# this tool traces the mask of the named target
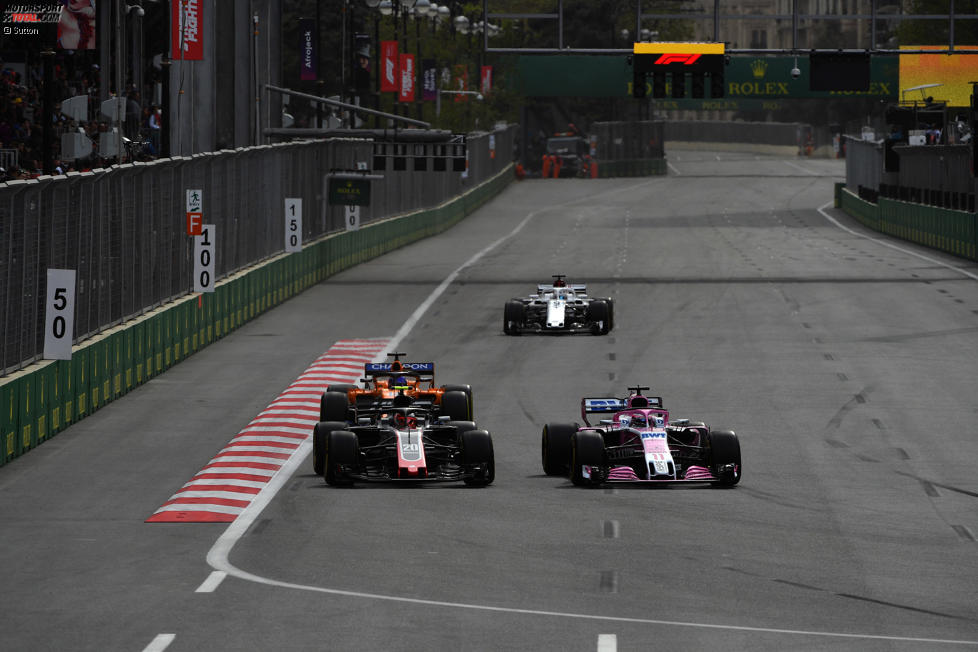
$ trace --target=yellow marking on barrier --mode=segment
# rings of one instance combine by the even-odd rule
[[[77,412],[79,416],[84,415],[87,410],[87,392],[81,392],[78,397],[78,408]]]
[[[171,356],[172,352],[170,346],[166,346],[164,350],[165,352],[165,363],[167,367],[171,365]]]
[[[213,337],[213,326],[212,324],[208,324],[206,329],[207,337],[206,341],[209,343],[212,341]]]
[[[109,400],[110,396],[110,383],[109,379],[106,379],[103,384],[103,393],[102,395],[104,400]]]
[[[39,442],[46,437],[46,415],[42,415],[38,417],[38,438]]]
[[[114,394],[117,395],[121,394],[122,387],[121,380],[121,374],[116,374],[114,377]]]
[[[30,413],[30,384],[26,384],[25,387],[26,412]]]
[[[72,423],[73,417],[72,411],[73,409],[73,401],[69,400],[70,401],[66,401],[65,406],[64,420],[66,424]]]
[[[52,410],[52,428],[57,430],[60,426],[60,407],[54,407]]]
[[[131,388],[132,386],[132,370],[133,369],[130,368],[126,369],[126,388],[127,390]]]
[[[142,383],[143,377],[142,379],[143,373],[143,365],[140,361],[136,366],[136,383]]]
[[[23,427],[22,434],[22,449],[30,449],[31,431],[31,425],[29,424]]]
[[[162,363],[163,358],[161,353],[157,353],[156,356],[156,371],[157,373],[161,372],[163,368]]]
[[[6,451],[8,458],[14,454],[14,432],[8,432],[6,439]]]

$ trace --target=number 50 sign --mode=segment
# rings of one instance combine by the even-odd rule
[[[45,326],[44,359],[70,360],[72,352],[76,270],[47,269],[47,280]]]

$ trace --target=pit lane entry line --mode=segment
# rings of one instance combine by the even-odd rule
[[[206,560],[212,568],[239,579],[269,586],[354,598],[488,612],[608,622],[775,634],[829,638],[873,640],[967,646],[978,647],[978,640],[960,640],[773,628],[696,622],[624,617],[495,606],[404,597],[297,584],[259,576],[240,569],[229,562],[230,551],[307,457],[313,445],[307,438],[251,502],[220,536],[207,554]],[[621,188],[576,200],[572,200],[529,213],[510,233],[489,244],[453,271],[414,312],[387,344],[394,351],[428,309],[444,292],[463,270],[473,265],[498,246],[520,232],[531,219],[540,213],[561,208],[607,194],[620,194]],[[658,180],[654,179],[633,185],[631,189],[650,184]],[[384,356],[378,354],[376,361],[383,360]]]

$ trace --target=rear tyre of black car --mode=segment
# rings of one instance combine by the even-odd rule
[[[541,438],[541,454],[544,473],[549,476],[567,476],[570,469],[571,447],[571,439],[578,429],[577,424],[547,423],[543,428]]]
[[[468,398],[470,412],[473,416],[469,418],[474,418],[474,400],[471,386],[467,384],[447,384],[442,387],[445,392],[458,391],[465,393]]]
[[[597,335],[606,335],[610,330],[610,311],[609,304],[604,300],[599,299],[591,301],[588,307],[589,318],[592,323],[592,332]]]
[[[445,391],[442,396],[440,410],[440,415],[445,416],[449,416],[452,421],[469,421],[473,419],[471,408],[471,404],[467,395],[461,391]]]
[[[712,430],[709,435],[711,454],[711,471],[718,480],[712,483],[714,487],[732,487],[739,483],[742,473],[741,452],[738,438],[733,431],[719,430]]]
[[[603,437],[599,433],[591,431],[578,431],[571,437],[571,466],[570,473],[572,483],[577,486],[598,486],[601,482],[601,478],[596,476],[596,469],[600,474],[606,466],[606,454]],[[591,477],[585,477],[583,471],[585,465],[591,467]]]
[[[313,439],[313,464],[315,474],[319,476],[323,475],[325,466],[325,454],[327,443],[327,437],[331,431],[340,430],[344,430],[348,425],[344,422],[327,421],[327,422],[318,422],[314,428]]]
[[[493,446],[490,434],[484,430],[470,430],[460,434],[459,443],[463,467],[465,474],[463,480],[466,485],[471,486],[483,487],[494,482],[494,455]]]
[[[349,477],[343,468],[356,468],[358,463],[359,449],[357,437],[353,432],[342,430],[337,430],[329,433],[326,439],[327,443],[325,453],[325,459],[323,476],[326,483],[332,486],[349,486],[353,484],[353,479]]]
[[[321,398],[321,404],[320,421],[347,421],[349,404],[348,396],[345,392],[331,391],[326,391]]]
[[[519,301],[510,301],[505,304],[504,313],[504,333],[508,335],[520,335],[525,321],[525,307],[523,303]]]

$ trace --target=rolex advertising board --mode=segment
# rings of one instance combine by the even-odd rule
[[[724,97],[715,99],[671,98],[671,80],[667,81],[666,98],[656,99],[656,106],[666,109],[709,109],[732,110],[770,106],[782,100],[845,97],[871,97],[886,101],[897,101],[899,85],[899,56],[874,56],[871,61],[870,84],[868,91],[810,91],[809,62],[807,56],[752,56],[732,55],[724,68]],[[625,55],[616,56],[559,55],[555,56],[520,56],[518,92],[535,97],[632,97],[633,70]],[[790,73],[796,62],[801,74],[795,79]],[[650,79],[647,97],[652,96]]]

